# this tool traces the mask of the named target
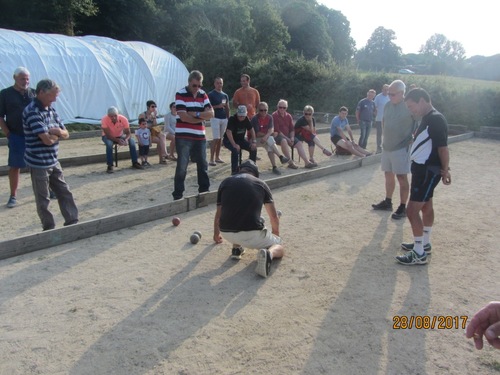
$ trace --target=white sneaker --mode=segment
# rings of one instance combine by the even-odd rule
[[[270,253],[268,249],[260,249],[257,256],[257,265],[255,269],[255,272],[261,276],[265,278],[269,275],[270,271],[271,262],[271,258]]]

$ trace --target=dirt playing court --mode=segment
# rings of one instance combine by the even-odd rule
[[[398,374],[497,374],[500,369],[500,352],[487,347],[478,352],[464,335],[463,323],[488,301],[498,299],[498,229],[500,185],[500,142],[475,138],[450,145],[452,185],[436,187],[435,198],[436,219],[432,236],[433,253],[427,266],[406,267],[395,263],[401,241],[412,240],[408,220],[393,221],[388,212],[371,211],[371,205],[384,197],[384,179],[378,163],[273,191],[277,207],[282,211],[281,232],[286,244],[286,256],[273,264],[270,277],[265,280],[254,273],[256,251],[248,249],[240,262],[230,259],[230,244],[214,245],[212,238],[214,205],[181,215],[181,226],[173,227],[169,220],[162,220],[0,261],[0,374]],[[172,193],[156,182],[152,172],[141,173],[144,196],[129,193],[117,196],[114,205]],[[87,184],[88,195],[77,194],[79,206],[104,211],[109,209],[98,185]],[[402,316],[449,322],[441,329],[393,329]],[[76,191],[84,191],[76,181],[93,181],[93,175],[83,178],[68,170],[67,176]],[[2,220],[2,227],[13,233],[23,222]],[[189,235],[196,229],[204,234],[198,245],[189,244]],[[38,230],[35,215],[30,231]],[[30,187],[23,185],[26,198]]]

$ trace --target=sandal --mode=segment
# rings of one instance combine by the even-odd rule
[[[324,154],[329,157],[332,156],[332,152],[328,151],[325,147],[323,150],[323,154]]]
[[[209,162],[209,164],[208,162],[209,166],[216,166],[216,163],[214,162]]]

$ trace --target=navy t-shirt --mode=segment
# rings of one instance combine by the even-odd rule
[[[212,106],[219,105],[222,103],[223,99],[225,99],[227,104],[229,101],[229,99],[227,94],[223,92],[219,92],[216,90],[211,90],[208,95],[210,102]],[[228,118],[226,113],[225,108],[214,108],[214,117],[218,119],[224,119]]]

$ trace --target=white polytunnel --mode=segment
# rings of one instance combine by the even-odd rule
[[[94,123],[107,113],[107,107],[116,106],[124,116],[132,120],[136,120],[140,113],[146,110],[146,101],[152,99],[158,104],[158,113],[163,114],[169,111],[168,104],[174,100],[175,92],[186,85],[189,73],[184,64],[172,54],[151,44],[133,41],[122,42],[110,38],[94,36],[72,37],[54,34],[31,33],[4,29],[0,29],[0,89],[13,85],[13,71],[20,66],[26,67],[31,73],[30,86],[34,88],[39,80],[49,78],[57,82],[62,90],[54,106],[65,122]]]

